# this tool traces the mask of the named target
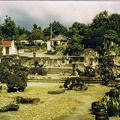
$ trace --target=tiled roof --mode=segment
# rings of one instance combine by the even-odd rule
[[[10,47],[12,42],[13,41],[0,41],[0,46]]]
[[[67,40],[67,38],[66,37],[62,35],[59,35],[54,38],[50,39],[52,41],[58,41],[63,40]]]

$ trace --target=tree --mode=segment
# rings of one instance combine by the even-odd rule
[[[120,37],[120,23],[119,25],[120,21],[120,14],[115,13],[113,14],[112,14],[108,17],[109,21],[109,29],[116,31]]]
[[[109,29],[109,19],[108,12],[106,11],[102,11],[104,12],[101,12],[97,15],[94,17],[93,21],[89,26],[89,28],[86,34],[85,33],[85,38],[83,42],[85,46],[85,47],[89,47],[92,48],[97,51],[101,54],[103,54],[102,47],[103,49],[104,36]]]
[[[51,34],[52,34],[52,37],[55,37],[55,36],[60,35],[60,34],[66,36],[67,35],[67,28],[65,27],[57,21],[54,21],[54,22],[49,24],[49,27],[48,28],[46,28],[43,30],[43,34],[44,34],[45,38],[50,39]],[[52,30],[52,31],[51,31]],[[52,33],[51,32],[52,32]]]
[[[66,50],[66,46],[61,45],[57,45],[59,46],[56,46],[56,51],[60,53],[64,54],[65,50]]]
[[[0,47],[0,58],[1,58],[3,54],[2,51],[2,47]]]
[[[60,35],[61,34],[65,36],[66,36],[67,32],[67,28],[65,27],[57,21],[55,21],[48,26],[52,27],[53,36]]]
[[[112,30],[108,30],[104,36],[105,39],[109,41],[114,41],[112,42],[118,43],[119,39],[118,41],[118,35],[116,31]]]
[[[112,41],[113,42],[118,44],[119,42],[119,40],[117,32],[113,30],[108,30],[104,36],[104,40],[103,44],[104,52],[105,54],[108,50],[108,53],[110,49],[112,50],[114,50],[110,48],[112,48],[114,47],[110,45]],[[114,44],[114,46],[115,46],[115,45]],[[116,50],[117,50],[117,49],[116,48]]]
[[[22,29],[19,25],[17,28],[17,29],[20,37],[22,34],[26,34],[28,36],[30,33],[31,32],[27,30],[23,27]]]
[[[18,40],[27,40],[28,38],[26,33],[24,33],[18,37]]]
[[[44,39],[46,40],[50,39],[50,28],[48,27],[43,30]]]
[[[66,53],[68,53],[70,55],[77,55],[81,54],[79,53],[83,48],[83,47],[81,43],[84,38],[84,36],[82,36],[75,34],[75,36],[74,34],[70,40],[69,39],[68,45],[66,49]]]
[[[69,38],[73,36],[71,35],[75,35],[75,34],[79,35],[84,36],[88,27],[88,26],[82,23],[74,22],[72,26],[72,27],[69,28],[67,35]]]
[[[3,39],[6,39],[11,40],[16,39],[16,37],[18,33],[15,22],[10,18],[12,17],[8,17],[6,14],[5,24],[4,22],[1,27],[2,33],[3,37],[2,35]]]
[[[108,48],[109,50],[110,44],[111,40],[112,41],[118,44],[119,44],[120,30],[120,24],[119,26],[120,19],[120,15],[118,14],[114,14],[108,15],[108,12],[106,11],[102,11],[104,12],[100,12],[98,15],[97,14],[93,20],[92,25],[91,23],[91,27],[92,33],[90,39],[92,40],[92,44],[95,44],[96,46],[95,48],[95,45],[93,49],[95,49],[102,55],[104,55],[104,53]],[[106,49],[105,47],[105,43],[107,47]]]
[[[84,40],[85,35],[88,28],[88,26],[82,23],[74,22],[72,26],[72,27],[69,28],[67,36],[69,37],[67,38],[70,38],[68,42],[68,46],[66,50],[66,54],[67,53],[70,55],[79,55],[80,53],[79,52],[84,48],[83,45],[82,41]]]
[[[41,29],[41,27],[39,27],[35,24],[33,24],[33,27],[31,33],[29,37],[29,41],[31,45],[32,44],[33,46],[33,43],[34,45],[33,40],[37,40],[44,39],[43,33]]]

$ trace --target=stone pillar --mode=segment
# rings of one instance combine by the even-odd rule
[[[73,72],[72,70],[72,75],[76,75],[76,71],[75,73],[76,69],[76,64],[74,63],[72,64]]]
[[[35,58],[36,57],[36,53],[34,51],[33,53],[33,57]]]

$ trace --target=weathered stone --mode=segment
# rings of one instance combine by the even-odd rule
[[[60,94],[65,92],[65,90],[63,89],[59,90],[48,91],[48,94]]]
[[[16,103],[21,104],[19,103],[24,104],[30,104],[37,103],[41,100],[38,98],[25,98],[18,96],[14,99],[16,99]]]
[[[1,112],[13,111],[17,111],[19,109],[19,105],[14,104],[11,104],[7,105],[1,108],[0,111]]]

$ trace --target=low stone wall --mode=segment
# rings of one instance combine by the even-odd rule
[[[32,57],[32,58],[25,56],[20,56],[19,58],[21,62],[21,64],[26,66],[29,67],[33,67],[34,65],[34,63],[37,59],[38,63],[43,64],[44,64],[44,67],[48,67],[46,66],[51,67],[49,66],[54,67],[52,66],[56,67],[65,66],[66,64],[70,64],[68,63],[63,63],[62,57],[60,60],[60,58],[58,59],[46,57],[34,57],[36,58]]]
[[[59,67],[48,67],[50,68],[45,67],[41,69],[44,69],[47,73],[48,74],[65,74],[66,73],[71,74],[72,72],[72,66],[71,68],[69,67],[70,68],[64,67],[66,68],[61,67],[63,68]]]

